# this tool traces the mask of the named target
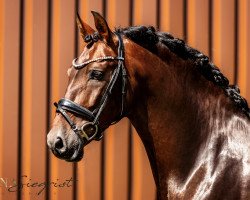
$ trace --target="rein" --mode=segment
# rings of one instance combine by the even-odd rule
[[[57,109],[56,112],[60,113],[65,119],[71,127],[71,128],[78,136],[84,140],[84,145],[85,145],[94,139],[99,141],[103,136],[102,132],[99,127],[99,119],[104,109],[116,83],[118,79],[119,75],[121,75],[122,82],[121,95],[122,93],[121,102],[121,111],[118,120],[114,120],[113,124],[123,117],[124,113],[124,106],[126,91],[127,73],[124,64],[124,55],[123,57],[124,47],[123,43],[120,33],[115,33],[118,37],[119,44],[118,49],[118,57],[108,56],[100,57],[89,60],[79,64],[76,64],[77,57],[72,62],[73,67],[78,70],[82,69],[87,65],[93,62],[104,61],[111,61],[118,60],[118,64],[113,73],[111,78],[98,106],[93,112],[86,108],[68,99],[64,98],[60,99],[58,103],[54,103]],[[80,129],[70,118],[66,111],[71,113],[82,118],[86,118],[89,122],[85,123]],[[88,133],[91,132],[91,134]]]

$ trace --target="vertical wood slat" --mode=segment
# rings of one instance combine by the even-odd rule
[[[5,31],[1,31],[0,34],[0,82],[1,80],[0,84],[0,174],[3,174],[3,166],[2,168],[3,162],[3,148],[2,150],[3,142],[3,132],[4,134],[3,127],[3,122],[1,119],[3,119],[3,96],[4,96],[3,92],[4,92],[3,88],[4,83],[3,82],[4,78],[3,73],[4,75],[4,65],[3,61],[4,53],[4,36],[3,32]],[[0,1],[0,29],[3,30],[4,28],[4,5],[3,1]],[[0,188],[0,197],[2,197],[3,189],[4,188]]]
[[[133,142],[133,150],[132,157],[133,162],[132,179],[132,200],[154,200],[156,195],[155,191],[155,185],[148,158],[146,154],[145,149],[135,129],[133,127],[133,136],[132,134]]]
[[[157,7],[157,1],[155,0],[147,0],[141,1],[143,0],[134,0],[134,10],[133,17],[134,15],[133,24],[136,25],[149,25],[156,26],[157,24],[157,13],[156,15]]]
[[[120,125],[115,125],[109,128],[105,133],[105,171],[105,180],[104,185],[105,195],[105,199],[112,200],[121,199],[119,200],[124,200],[128,199],[128,195],[127,191],[128,191],[127,185],[128,177],[128,164],[127,160],[128,156],[128,119],[124,119],[118,123]]]
[[[184,20],[183,13],[184,15],[183,10],[184,3],[183,5],[183,0],[161,0],[160,15],[160,30],[162,31],[169,32],[175,36],[175,37],[182,38],[184,37],[184,29],[183,22],[184,24],[183,18]]]
[[[107,9],[106,13],[107,13],[106,19],[109,25],[109,26],[112,30],[116,27],[127,27],[129,24],[129,4],[129,0],[120,1],[116,0],[110,0],[107,5]],[[118,9],[121,8],[123,9]]]
[[[51,46],[52,48],[51,40],[52,42],[52,1],[48,0],[47,1],[47,8],[48,6],[47,13],[47,51],[46,53],[47,57],[46,61],[47,67],[46,65],[47,70],[46,83],[46,96],[47,102],[46,107],[47,105],[46,112],[46,133],[48,133],[50,129],[51,115],[51,68],[51,59],[52,55],[51,54],[52,50]],[[46,162],[45,165],[45,181],[48,182],[50,181],[50,161],[51,163],[50,156],[50,151],[48,147],[45,151]],[[49,186],[44,192],[45,192],[45,196],[46,200],[49,200],[50,198],[50,193],[51,191]],[[46,137],[45,143],[47,144],[47,139]]]
[[[92,142],[84,148],[84,156],[82,160],[78,163],[77,172],[78,176],[77,187],[77,195],[78,199],[86,200],[90,199],[97,200],[101,200],[101,168],[104,166],[101,166],[101,147],[103,141],[97,142]],[[83,21],[88,24],[94,29],[94,21],[92,15],[90,11],[94,10],[100,13],[103,11],[103,7],[102,0],[79,0],[79,13]],[[79,35],[78,43],[79,49],[78,51],[80,54],[83,49],[83,40]]]
[[[32,61],[32,48],[33,30],[32,1],[24,1],[24,11],[25,9],[24,16],[24,39],[22,52],[23,62],[22,67],[23,65],[23,80],[22,84],[23,88],[22,95],[22,123],[21,151],[22,155],[21,154],[22,160],[21,175],[27,176],[30,174],[31,166],[31,154],[30,156],[31,150],[31,131],[32,121],[31,117],[32,113]],[[25,187],[22,193],[22,198],[30,198],[29,194],[31,189]],[[22,181],[26,179],[25,177],[22,177],[21,180]]]
[[[46,149],[45,142],[43,142],[46,138],[44,134],[46,131],[46,86],[45,88],[46,82],[47,70],[46,66],[47,36],[47,26],[46,21],[47,13],[47,1],[37,1],[25,0],[25,12],[24,42],[23,55],[24,59],[23,68],[24,72],[23,73],[23,113],[22,150],[22,175],[28,176],[23,178],[26,183],[30,178],[32,182],[45,182],[45,155],[44,153]],[[38,188],[25,188],[22,195],[22,199],[34,199],[38,194]],[[39,195],[39,199],[45,199],[45,192]]]
[[[120,123],[110,127],[105,133],[105,157],[104,186],[104,199],[113,200],[119,199],[122,200],[128,200],[128,183],[127,185],[128,177],[128,123],[128,119],[122,119]],[[129,22],[129,1],[124,1],[112,0],[108,2],[106,8],[107,8],[106,12],[107,14],[106,19],[108,22],[109,26],[112,30],[116,27],[124,27],[128,26]],[[118,9],[122,7],[124,9]]]
[[[209,0],[202,0],[204,1],[196,0],[190,0],[187,5],[188,9],[187,31],[187,43],[191,46],[197,49],[207,55],[208,55],[209,51],[209,29],[208,31],[209,25],[209,19],[208,6]]]
[[[247,98],[249,104],[250,102],[250,79],[247,77],[250,77],[250,60],[249,62],[250,54],[250,2],[247,0],[241,0],[243,1],[239,1],[239,32],[238,39],[239,43],[238,47],[239,53],[238,52],[239,57],[238,62],[239,67],[238,70],[238,83],[241,90],[242,95]]]
[[[233,83],[234,79],[234,71],[235,71],[234,67],[235,61],[234,63],[235,56],[234,58],[234,53],[235,43],[234,45],[235,35],[234,27],[235,19],[234,15],[235,13],[234,5],[234,0],[221,0],[217,1],[213,0],[213,34],[213,39],[212,43],[213,53],[213,61],[229,79],[230,83]]]
[[[0,78],[0,142],[0,166],[1,171],[0,172],[1,178],[8,181],[11,185],[13,180],[17,180],[18,176],[17,172],[18,162],[17,154],[18,148],[18,113],[19,77],[19,39],[20,34],[19,17],[20,12],[19,5],[20,7],[20,2],[16,0],[11,1],[5,0],[0,1],[0,30]],[[5,187],[0,187],[0,199],[5,199],[14,200],[17,196],[16,192],[12,193],[8,192]]]
[[[58,101],[64,94],[66,90],[67,84],[67,79],[66,72],[68,68],[71,64],[71,61],[74,56],[74,24],[75,20],[74,5],[74,1],[64,1],[54,0],[52,6],[52,52],[51,57],[52,61],[51,70],[51,102]],[[50,156],[51,164],[50,168],[51,172],[51,180],[56,182],[61,183],[67,179],[71,178],[73,175],[73,164],[64,161],[57,158],[51,153],[51,158]],[[51,191],[50,196],[51,200],[63,200],[72,199],[72,187],[68,187],[60,188],[51,187]],[[54,119],[55,111],[54,107],[51,111],[51,119]]]

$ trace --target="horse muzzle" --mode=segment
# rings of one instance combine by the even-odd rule
[[[76,162],[81,160],[83,156],[83,144],[82,140],[79,139],[79,137],[76,137],[75,134],[71,134],[67,139],[63,136],[66,135],[61,133],[63,132],[52,130],[51,130],[48,135],[47,138],[47,143],[50,149],[56,157],[71,162]]]

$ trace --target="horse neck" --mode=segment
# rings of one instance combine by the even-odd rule
[[[171,54],[166,55],[169,59],[168,63],[164,62],[151,53],[147,52],[145,56],[140,53],[133,55],[133,62],[131,59],[129,69],[130,73],[133,90],[131,92],[134,99],[131,105],[131,110],[128,116],[138,133],[143,142],[149,158],[156,184],[162,187],[167,183],[166,179],[173,173],[181,180],[186,180],[198,157],[202,154],[203,146],[207,144],[213,133],[218,132],[218,128],[223,128],[232,117],[232,113],[237,112],[230,99],[225,96],[222,89],[210,82],[206,80],[194,69],[192,62],[182,60]],[[132,78],[136,76],[138,81]]]

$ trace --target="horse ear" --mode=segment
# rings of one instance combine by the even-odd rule
[[[77,25],[80,32],[81,36],[83,39],[84,40],[87,35],[92,34],[94,33],[94,29],[93,29],[87,24],[82,21],[78,13],[77,12],[76,19]]]
[[[108,26],[108,25],[106,21],[100,14],[94,11],[91,11],[91,12],[93,15],[95,23],[96,28],[98,32],[107,43],[111,43],[112,39],[112,32]]]

